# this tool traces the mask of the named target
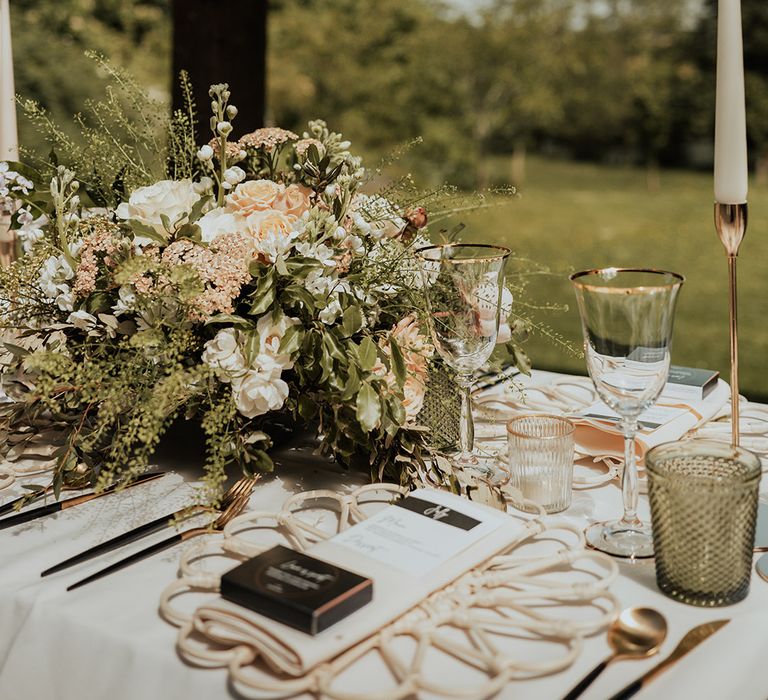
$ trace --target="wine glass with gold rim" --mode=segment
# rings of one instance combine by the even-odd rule
[[[472,416],[470,392],[475,373],[487,362],[495,346],[498,334],[505,265],[511,250],[502,246],[474,244],[446,244],[423,248],[417,251],[424,288],[432,338],[438,353],[445,363],[455,371],[462,395],[460,447],[453,460],[457,467],[473,469],[488,474],[492,471],[480,462],[474,450],[474,425]]]
[[[581,320],[588,371],[601,400],[620,417],[625,446],[625,455],[622,482],[624,513],[619,520],[595,523],[586,530],[587,541],[593,547],[612,555],[633,558],[649,557],[654,554],[650,523],[641,521],[637,515],[638,487],[635,446],[639,415],[657,401],[668,378],[675,305],[684,278],[676,273],[658,270],[631,268],[606,268],[577,272],[570,277],[576,294]]]

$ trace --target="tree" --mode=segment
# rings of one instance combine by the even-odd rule
[[[23,97],[39,100],[66,129],[71,122],[72,116],[82,110],[86,99],[103,95],[104,81],[93,62],[85,57],[84,52],[88,48],[102,53],[115,63],[124,67],[155,96],[167,101],[169,93],[170,63],[170,26],[168,14],[168,0],[14,0],[10,4],[13,39],[16,92]],[[24,119],[19,119],[20,141],[26,147],[44,148],[45,144]]]

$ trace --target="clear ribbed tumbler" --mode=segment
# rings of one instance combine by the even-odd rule
[[[548,514],[568,509],[571,502],[574,450],[574,425],[567,419],[559,416],[538,414],[518,416],[507,422],[510,479],[508,485],[519,490],[524,498],[541,505]],[[518,504],[522,510],[536,512],[537,509]]]
[[[761,469],[760,459],[749,450],[710,440],[696,439],[687,441],[662,444],[649,451],[645,460],[648,477],[657,584],[665,595],[687,604],[710,607],[729,605],[740,601],[749,593]]]

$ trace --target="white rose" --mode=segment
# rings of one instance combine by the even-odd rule
[[[202,241],[208,243],[212,242],[218,236],[222,234],[233,233],[245,230],[245,222],[244,218],[229,212],[221,206],[208,212],[202,218],[197,221],[197,225],[202,229]]]
[[[233,395],[238,411],[247,418],[253,418],[281,408],[289,394],[288,385],[280,377],[280,369],[269,356],[260,356],[256,360],[259,369],[248,370],[244,375],[233,382]]]
[[[233,329],[223,329],[211,340],[206,343],[202,358],[203,363],[214,369],[220,380],[224,382],[235,381],[238,376],[243,374],[245,369],[245,359],[239,347],[237,331]]]
[[[190,179],[180,181],[164,180],[136,190],[131,194],[128,203],[122,202],[116,209],[117,217],[123,219],[131,219],[152,227],[159,235],[166,236],[167,232],[162,221],[161,215],[165,215],[172,226],[183,223],[187,220],[187,216],[200,197]],[[145,237],[136,236],[134,240],[147,243],[151,241]]]

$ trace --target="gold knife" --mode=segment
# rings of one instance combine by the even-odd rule
[[[610,698],[610,700],[625,700],[631,697],[665,669],[676,662],[694,648],[704,641],[730,621],[729,619],[707,622],[692,628],[682,639],[672,653],[638,679],[628,685]]]

